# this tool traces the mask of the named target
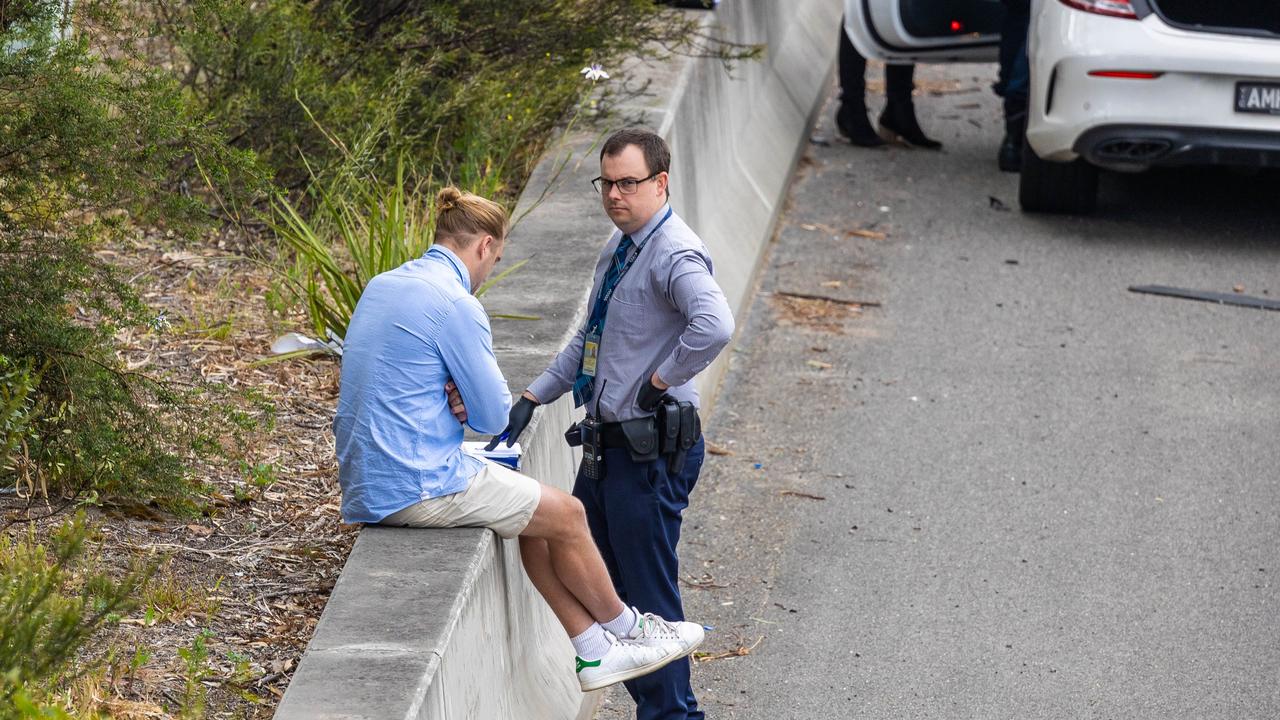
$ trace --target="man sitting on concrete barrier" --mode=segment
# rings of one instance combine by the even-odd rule
[[[522,560],[527,573],[570,636],[578,656],[577,675],[584,692],[646,674],[689,654],[703,639],[702,626],[688,622],[670,623],[656,615],[640,613],[620,601],[589,531],[582,503],[571,495],[502,466],[463,453],[463,422],[482,434],[498,432],[507,422],[511,396],[495,359],[487,314],[471,292],[481,286],[501,257],[508,227],[505,210],[492,201],[448,187],[438,194],[435,245],[421,257],[371,279],[358,302],[345,337],[339,403],[334,425],[345,521],[411,527],[489,527],[504,538],[520,537]]]
[[[525,429],[537,403],[552,401],[571,389],[577,405],[587,407],[587,416],[578,429],[585,456],[572,494],[584,502],[591,530],[623,600],[656,610],[670,618],[683,618],[677,551],[683,512],[696,483],[704,456],[693,377],[708,367],[733,336],[734,320],[724,294],[712,276],[712,260],[702,240],[668,205],[670,151],[665,141],[653,131],[636,128],[620,130],[607,139],[600,153],[600,176],[593,181],[616,231],[598,259],[586,322],[511,410],[506,433],[510,443]],[[689,663],[683,660],[628,684],[640,720],[701,720],[704,716],[691,689]]]

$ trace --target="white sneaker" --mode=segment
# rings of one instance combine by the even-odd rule
[[[705,636],[704,627],[697,623],[681,621],[669,621],[653,613],[645,613],[639,617],[637,626],[628,637],[621,638],[623,642],[658,647],[676,647],[685,655],[690,653],[703,642]]]
[[[688,654],[689,650],[683,650],[673,642],[664,645],[624,642],[611,637],[613,641],[609,651],[602,659],[587,662],[580,657],[576,658],[577,674],[583,693],[648,674]]]

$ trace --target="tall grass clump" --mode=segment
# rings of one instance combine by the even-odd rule
[[[273,203],[274,231],[296,258],[295,277],[315,335],[325,339],[331,332],[339,338],[345,337],[349,321],[365,285],[375,276],[424,253],[433,244],[434,208],[416,183],[409,187],[402,159],[391,182],[383,182],[370,175],[341,175],[323,186],[315,185],[308,196],[313,202],[309,215],[283,195]]]
[[[291,276],[297,295],[307,311],[313,333],[320,338],[344,339],[353,310],[370,279],[424,254],[434,241],[435,212],[434,195],[427,184],[408,169],[402,156],[389,182],[369,173],[358,172],[359,162],[349,163],[325,181],[313,184],[308,194],[310,213],[281,194],[273,203],[273,230],[295,258]],[[523,265],[523,261],[503,271],[476,292],[481,295],[491,285]]]

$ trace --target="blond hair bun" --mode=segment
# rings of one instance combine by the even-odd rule
[[[439,212],[446,212],[456,208],[463,195],[462,191],[455,187],[451,186],[447,186],[439,191],[436,200],[437,208]]]
[[[460,247],[467,247],[476,236],[491,235],[500,241],[504,241],[508,230],[508,218],[505,209],[497,203],[469,192],[465,192],[454,186],[446,186],[439,191],[436,197],[436,239],[451,242]]]

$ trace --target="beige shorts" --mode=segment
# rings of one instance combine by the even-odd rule
[[[529,524],[541,498],[541,485],[537,480],[500,465],[485,460],[483,469],[471,479],[469,486],[463,491],[448,495],[424,500],[401,510],[383,519],[379,524],[388,526],[446,528],[451,527],[488,527],[504,538],[516,538]]]

